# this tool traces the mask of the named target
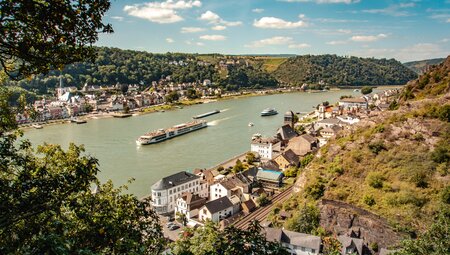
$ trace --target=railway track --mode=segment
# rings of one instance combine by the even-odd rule
[[[293,188],[293,186],[290,186],[290,187],[273,197],[273,198],[270,205],[263,207],[261,207],[237,221],[233,224],[236,228],[243,229],[243,230],[247,229],[251,221],[256,220],[260,222],[264,220],[270,212],[273,207],[276,203],[285,201],[286,200],[291,196]]]

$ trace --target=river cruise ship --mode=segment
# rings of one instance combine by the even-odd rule
[[[168,139],[188,133],[194,131],[207,127],[207,122],[204,120],[195,120],[190,122],[177,125],[167,129],[162,129],[153,131],[149,133],[143,135],[139,137],[135,142],[139,145],[144,145],[158,143]]]

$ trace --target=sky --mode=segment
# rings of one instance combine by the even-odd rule
[[[238,54],[291,54],[304,55],[335,54],[341,56],[351,56],[385,58],[394,58],[402,62],[444,57],[450,54],[450,0],[407,0],[403,1],[385,0],[161,0],[157,1],[129,0],[111,0],[111,8],[103,20],[113,25],[114,34],[101,34],[97,45],[160,53],[170,52]]]

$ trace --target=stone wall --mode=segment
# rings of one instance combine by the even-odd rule
[[[360,208],[343,202],[323,199],[319,204],[320,212],[320,225],[327,230],[337,235],[347,234],[353,230],[355,233],[359,234],[359,238],[362,238],[367,246],[373,243],[377,243],[379,248],[386,248],[397,244],[406,236],[402,233],[396,232],[390,227],[385,219],[379,216]]]

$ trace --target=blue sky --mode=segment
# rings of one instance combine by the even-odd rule
[[[112,0],[112,7],[104,19],[113,25],[115,33],[101,36],[98,45],[160,53],[169,52],[239,54],[331,54],[381,58],[395,58],[403,62],[408,61],[440,57],[444,57],[450,54],[450,0],[407,0],[403,1],[383,0],[165,0],[153,1],[131,0]]]

